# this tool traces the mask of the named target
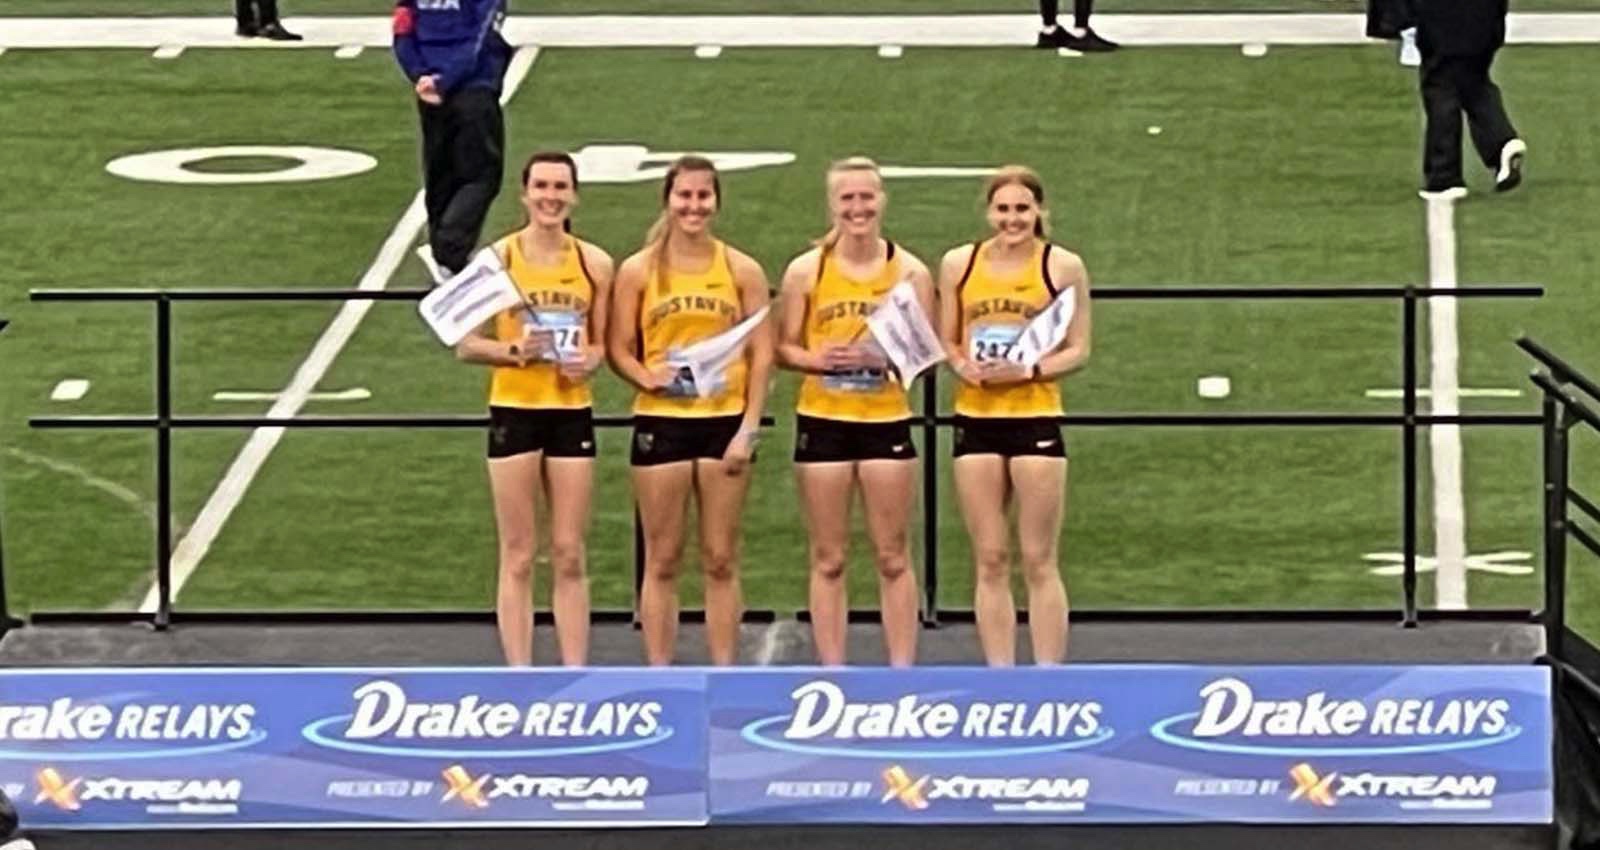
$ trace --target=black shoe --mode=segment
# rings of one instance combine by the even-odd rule
[[[1514,138],[1502,147],[1500,155],[1500,167],[1496,175],[1495,191],[1502,192],[1510,190],[1518,186],[1522,180],[1522,166],[1526,153],[1526,145],[1522,140]]]
[[[236,36],[248,38],[252,37],[256,37],[260,35],[260,28],[253,24],[238,23],[235,32]]]
[[[285,29],[280,22],[275,21],[260,27],[259,36],[273,41],[303,41],[303,36],[291,32]]]
[[[1040,31],[1036,41],[1036,48],[1047,49],[1053,49],[1065,47],[1075,49],[1075,38],[1066,27],[1057,26],[1054,30],[1048,32]]]
[[[1083,36],[1078,38],[1083,46],[1076,48],[1087,52],[1109,52],[1118,49],[1120,45],[1104,38],[1091,29],[1086,28]]]

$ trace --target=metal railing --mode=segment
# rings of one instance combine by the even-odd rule
[[[1390,413],[1070,414],[1057,418],[1064,425],[1147,427],[1334,426],[1398,428],[1401,436],[1402,554],[1400,622],[1414,628],[1420,617],[1417,598],[1417,458],[1420,429],[1434,425],[1489,426],[1534,426],[1547,422],[1547,415],[1508,413],[1432,415],[1418,411],[1418,309],[1425,298],[1533,298],[1544,294],[1537,285],[1467,287],[1365,286],[1195,287],[1100,288],[1091,293],[1097,301],[1159,300],[1398,300],[1401,304],[1399,328],[1401,388],[1399,411]],[[42,429],[132,429],[156,432],[156,527],[154,557],[158,606],[150,620],[159,629],[172,623],[172,434],[176,430],[272,427],[301,428],[483,428],[488,422],[486,415],[365,416],[190,416],[172,411],[173,304],[181,302],[306,301],[415,301],[424,291],[173,289],[50,290],[31,291],[31,300],[45,302],[146,302],[155,307],[155,413],[150,415],[33,417],[29,425]],[[923,567],[924,621],[932,626],[944,619],[969,619],[971,611],[941,610],[938,604],[938,486],[936,470],[939,428],[951,426],[954,417],[939,414],[938,368],[921,378],[924,409],[912,422],[922,430]],[[442,612],[344,612],[352,620],[441,617]],[[1371,611],[1283,611],[1293,618],[1357,616]],[[635,516],[635,601],[643,573],[642,543]],[[631,417],[596,417],[597,428],[625,427]],[[142,618],[136,612],[75,616],[100,620]],[[633,612],[597,612],[597,619],[632,619]],[[1187,612],[1192,615],[1272,615],[1259,612]],[[219,615],[228,619],[246,619],[250,612]],[[3,573],[0,569],[0,612],[3,616]],[[751,612],[754,619],[770,619],[770,612]],[[1097,612],[1112,617],[1143,612]],[[1160,617],[1182,616],[1182,612],[1161,611]]]
[[[1600,526],[1600,506],[1573,486],[1570,479],[1571,455],[1570,431],[1581,425],[1600,433],[1600,386],[1536,341],[1523,336],[1516,344],[1544,367],[1529,377],[1543,392],[1541,408],[1543,460],[1545,607],[1543,614],[1549,656],[1561,661],[1570,661],[1573,637],[1566,623],[1566,604],[1568,581],[1568,539],[1576,541],[1596,557],[1600,557],[1600,533],[1587,531],[1570,509]]]

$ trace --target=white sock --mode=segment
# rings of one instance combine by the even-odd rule
[[[1041,27],[1040,32],[1046,35],[1050,35],[1055,33],[1059,27],[1056,25],[1051,25],[1047,27]]]

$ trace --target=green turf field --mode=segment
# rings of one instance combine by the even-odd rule
[[[1110,61],[1072,62],[1018,50],[913,50],[890,66],[865,49],[730,50],[711,63],[682,50],[555,50],[544,53],[508,110],[511,168],[533,148],[637,143],[653,150],[792,151],[795,164],[728,174],[721,232],[776,274],[822,225],[821,173],[830,159],[861,152],[895,165],[1034,164],[1051,187],[1058,240],[1082,252],[1097,286],[1423,282],[1427,270],[1422,208],[1414,193],[1419,132],[1414,78],[1379,46],[1275,49],[1260,61],[1221,47],[1130,51]],[[14,607],[87,609],[136,606],[149,584],[152,438],[140,433],[29,432],[26,416],[151,411],[151,308],[28,304],[26,289],[47,286],[353,286],[416,190],[414,111],[388,56],[377,50],[343,62],[324,52],[191,51],[168,63],[138,51],[13,51],[0,64],[16,111],[51,118],[13,132],[3,176],[0,311],[17,322],[0,344],[7,580]],[[1371,575],[1363,555],[1399,550],[1399,432],[1380,429],[1072,429],[1073,463],[1064,566],[1075,606],[1398,607],[1399,580]],[[492,601],[494,540],[478,431],[290,431],[179,598],[180,606],[211,608],[486,608]],[[1541,303],[1466,302],[1461,309],[1462,386],[1531,388],[1512,338],[1527,330],[1576,362],[1600,372],[1600,345],[1591,328],[1600,258],[1588,236],[1600,228],[1600,117],[1580,108],[1600,67],[1593,47],[1513,47],[1497,66],[1511,112],[1534,150],[1526,188],[1495,198],[1479,172],[1457,217],[1462,282],[1539,281],[1551,291]],[[1079,412],[1391,410],[1364,390],[1398,386],[1398,305],[1372,302],[1116,302],[1098,304],[1094,362],[1066,384],[1069,408]],[[212,402],[216,390],[281,390],[335,311],[332,305],[180,305],[176,409],[190,413],[262,413],[267,405]],[[437,349],[406,304],[379,304],[319,388],[369,387],[371,401],[312,403],[311,413],[473,413],[482,409],[485,375]],[[328,182],[232,187],[163,186],[106,175],[105,161],[138,150],[236,143],[341,146],[376,156],[376,171]],[[770,406],[780,425],[766,440],[746,521],[745,588],[750,605],[790,610],[804,605],[804,551],[788,457],[794,380],[785,376]],[[1469,552],[1539,551],[1538,440],[1531,430],[1487,429],[1465,435]],[[925,260],[980,232],[978,184],[970,178],[891,181],[891,233]],[[590,565],[597,607],[630,603],[631,542],[624,431],[605,434]],[[633,250],[653,215],[655,184],[586,185],[578,229],[619,256]],[[212,430],[177,437],[178,524],[191,523],[247,434]],[[940,601],[953,608],[971,604],[965,540],[941,460]],[[1471,572],[1471,604],[1537,607],[1540,578]],[[1600,591],[1600,565],[1575,550],[1576,611],[1592,612]],[[1230,375],[1235,393],[1223,402],[1197,398],[1196,377]],[[1426,443],[1421,457],[1423,552],[1433,549]],[[1466,411],[1536,410],[1524,399],[1466,399]],[[495,207],[490,231],[513,228],[520,216],[509,190]],[[57,381],[91,378],[84,400],[50,402]],[[601,413],[625,413],[626,393],[611,379],[601,387]],[[857,563],[853,603],[875,605],[869,573]],[[419,285],[423,270],[408,258],[393,285]]]
[[[599,5],[591,0],[508,0],[509,12],[516,15],[645,14],[926,14],[1031,12],[1034,5],[1018,0],[1007,5],[978,0],[767,0],[755,6],[748,0],[623,0]],[[0,16],[80,16],[228,15],[229,7],[209,0],[9,0],[0,6]],[[1358,0],[1112,0],[1098,4],[1096,10],[1107,13],[1202,12],[1363,12],[1366,5]],[[387,13],[393,4],[384,0],[286,0],[280,5],[286,17],[309,15],[366,15]],[[1513,0],[1514,12],[1600,11],[1600,0]]]

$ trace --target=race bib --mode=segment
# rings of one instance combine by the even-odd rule
[[[539,310],[524,318],[524,332],[547,331],[552,332],[552,351],[540,358],[548,362],[582,360],[585,324],[582,315],[573,311]]]
[[[989,323],[972,327],[969,343],[969,358],[979,363],[1006,359],[1022,333],[1023,326],[1019,325]]]
[[[823,385],[830,390],[849,392],[875,392],[883,387],[887,379],[887,375],[885,369],[865,368],[849,371],[828,373],[822,376]]]

